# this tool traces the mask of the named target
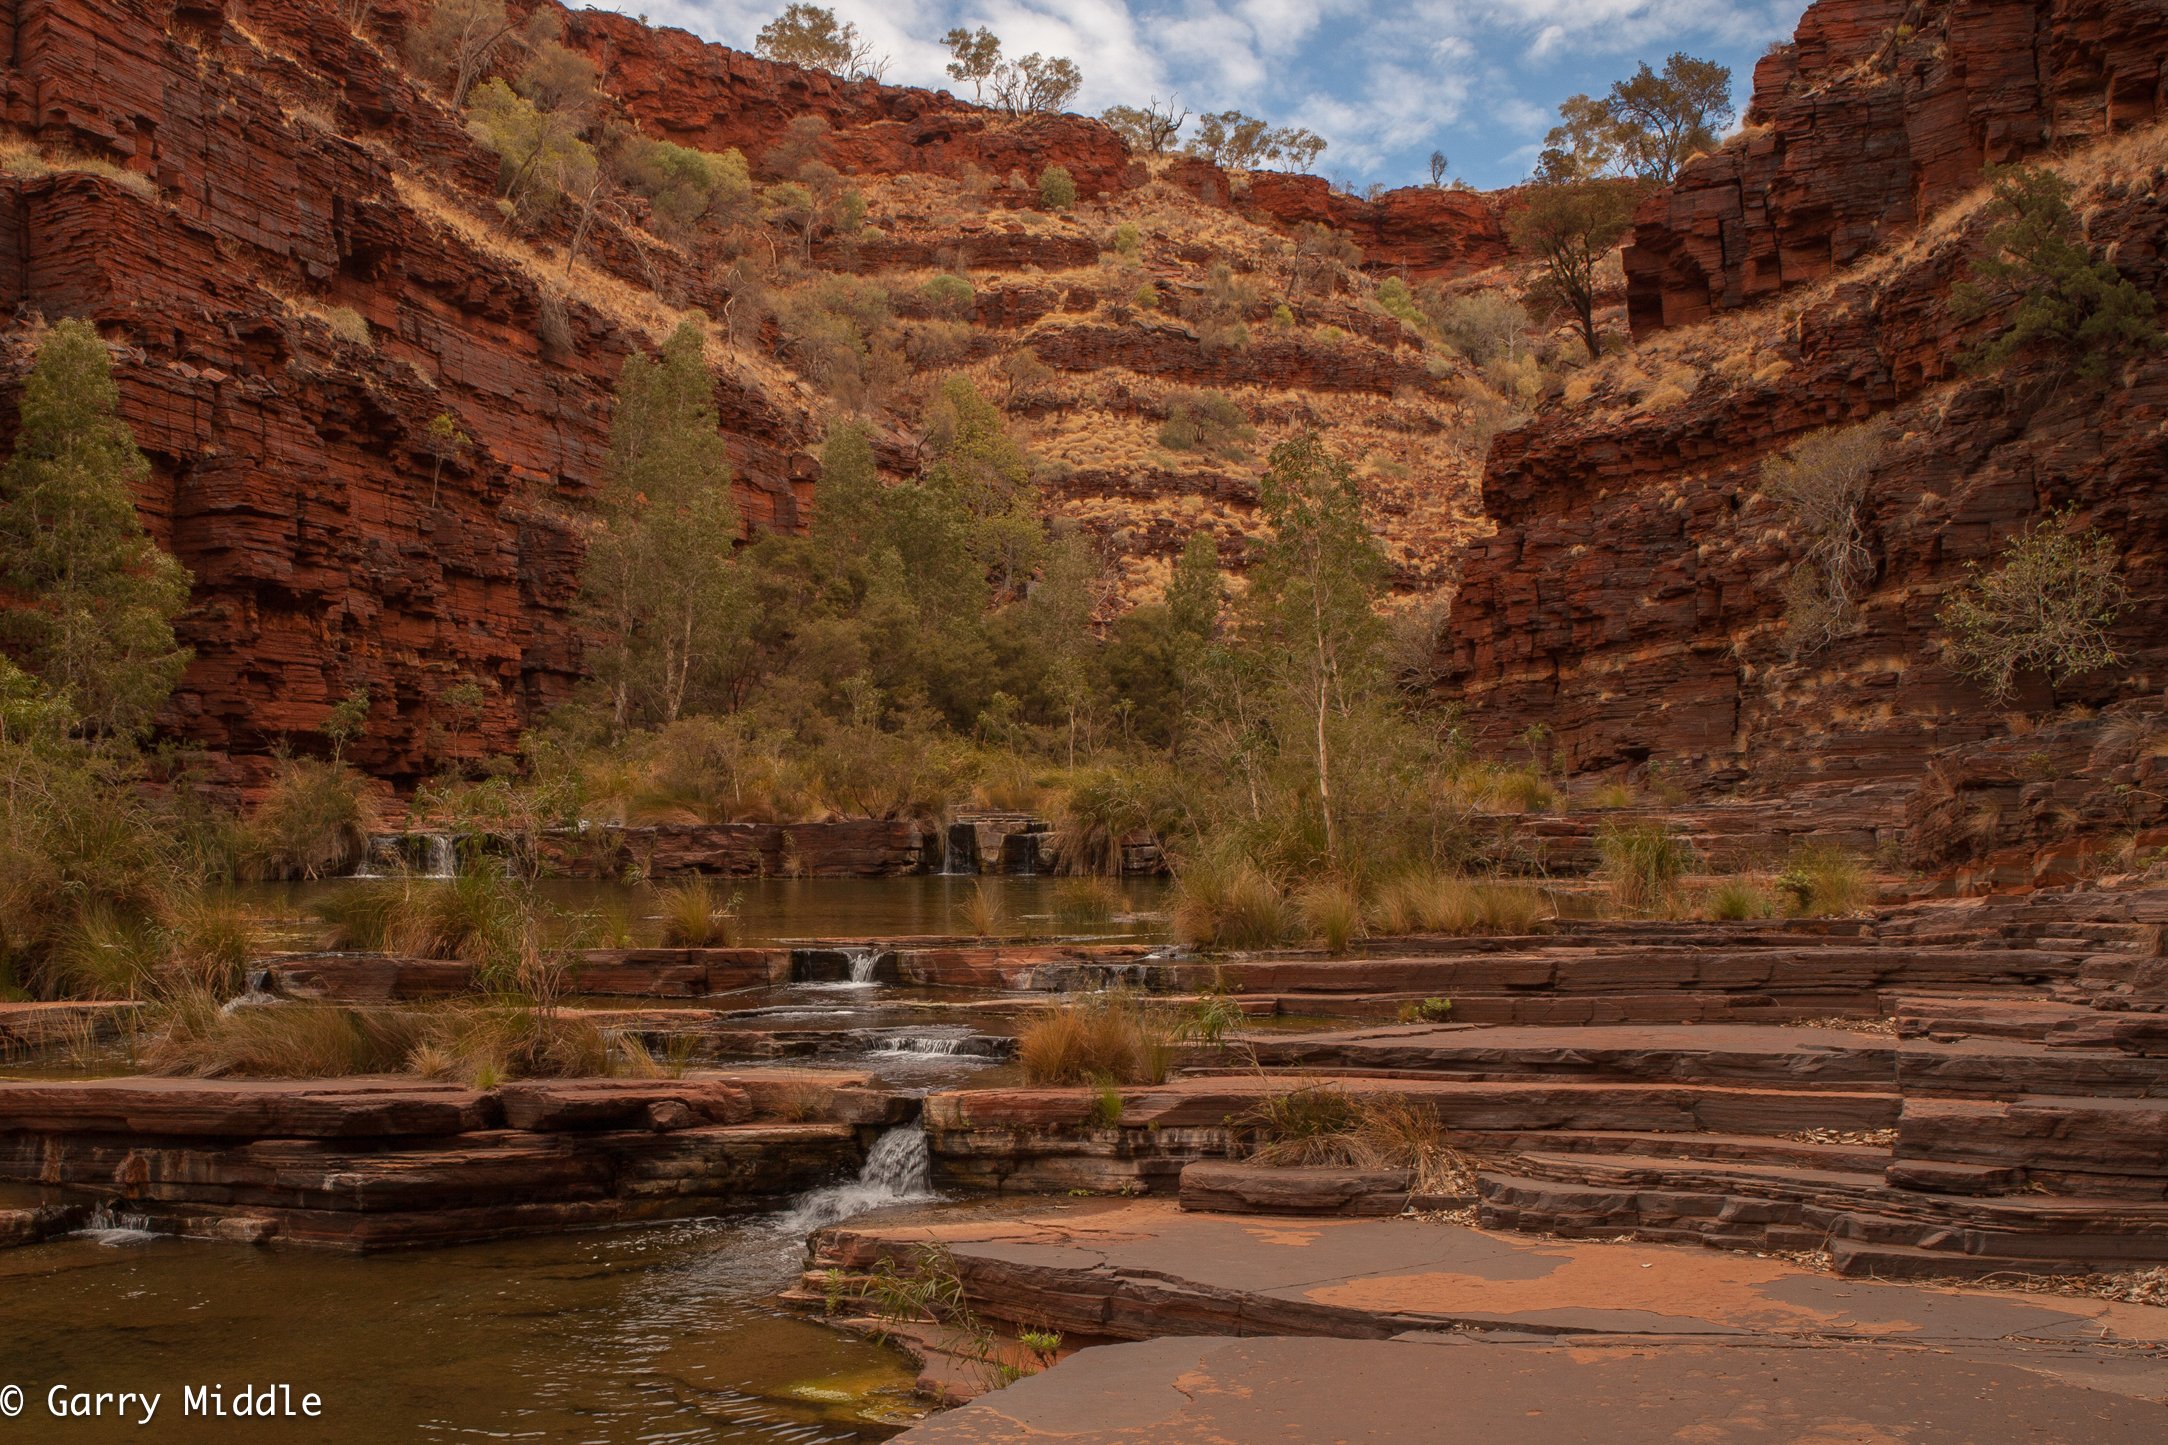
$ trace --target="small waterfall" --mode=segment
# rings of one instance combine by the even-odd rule
[[[933,1199],[929,1146],[922,1126],[915,1122],[887,1129],[873,1145],[855,1181],[810,1191],[776,1220],[780,1229],[803,1235],[872,1210]]]
[[[144,1243],[159,1237],[151,1230],[149,1216],[116,1212],[110,1202],[101,1202],[91,1213],[77,1234],[104,1246],[115,1247]]]
[[[449,878],[457,876],[457,854],[452,837],[441,832],[422,835],[426,850],[425,861],[425,875],[432,878]]]
[[[855,985],[868,986],[876,984],[875,972],[879,959],[879,949],[867,947],[844,949],[849,964],[849,982]]]
[[[968,822],[950,823],[943,831],[943,857],[940,876],[976,876],[979,872],[976,826]]]
[[[946,1056],[955,1056],[976,1051],[971,1046],[973,1042],[969,1035],[944,1037],[921,1035],[891,1036],[883,1041],[872,1051],[879,1053],[901,1053]]]

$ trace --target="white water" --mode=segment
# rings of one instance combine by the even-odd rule
[[[91,1213],[82,1229],[76,1231],[77,1235],[104,1246],[115,1247],[139,1244],[155,1240],[159,1236],[149,1228],[149,1219],[145,1215],[116,1213],[109,1203],[101,1203]]]
[[[914,1035],[910,1036],[892,1036],[882,1041],[872,1052],[953,1056],[969,1052],[972,1041],[969,1036],[950,1036],[946,1037]]]
[[[850,983],[859,986],[871,986],[876,984],[875,972],[879,956],[878,950],[871,948],[846,949],[850,967]]]
[[[808,1192],[775,1221],[780,1229],[799,1236],[879,1208],[932,1200],[930,1153],[923,1128],[916,1122],[889,1129],[876,1141],[855,1181]]]
[[[426,871],[425,876],[433,878],[451,878],[457,875],[457,855],[452,838],[446,834],[427,834],[425,838],[427,850]]]

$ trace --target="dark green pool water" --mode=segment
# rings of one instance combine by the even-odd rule
[[[762,1223],[694,1222],[366,1257],[160,1239],[103,1245],[84,1236],[0,1253],[0,1383],[24,1390],[23,1415],[0,1421],[0,1441],[85,1440],[385,1442],[414,1441],[684,1442],[885,1440],[922,1410],[908,1394],[915,1372],[899,1353],[838,1334],[767,1303],[799,1268],[801,1240]],[[183,1419],[184,1388],[274,1384],[322,1397],[319,1419]],[[52,1385],[78,1392],[156,1392],[164,1397],[149,1428],[119,1420],[54,1420],[45,1407]]]

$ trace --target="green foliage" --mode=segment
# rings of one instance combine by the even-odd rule
[[[1327,141],[1300,127],[1275,128],[1263,120],[1236,110],[1198,115],[1196,130],[1187,147],[1189,152],[1230,170],[1248,171],[1272,164],[1293,171],[1306,171],[1327,148]]]
[[[1967,363],[1980,368],[2000,368],[2022,355],[2045,352],[2060,356],[2088,381],[2105,381],[2129,360],[2163,344],[2153,297],[2123,276],[2110,261],[2095,259],[2071,206],[2071,184],[2055,171],[2030,167],[1991,168],[1992,197],[1985,211],[1991,222],[1972,279],[1959,288],[1953,300],[1960,319],[1974,320],[2008,308],[2009,326],[1968,354]]]
[[[872,46],[861,39],[854,23],[839,23],[833,10],[806,3],[794,3],[760,29],[756,37],[755,52],[766,59],[847,78],[858,78],[873,62]]]
[[[1003,62],[995,68],[990,78],[994,103],[1012,116],[1018,117],[1038,114],[1058,114],[1065,110],[1082,86],[1081,70],[1068,58],[1031,53],[1013,62]]]
[[[621,373],[605,478],[598,507],[602,530],[591,541],[582,575],[582,609],[598,637],[589,664],[606,695],[615,728],[669,720],[722,694],[740,660],[748,623],[743,580],[730,561],[739,533],[700,326],[688,320],[666,341],[658,358],[628,356]]]
[[[1485,372],[1524,353],[1531,324],[1527,311],[1509,295],[1497,290],[1485,290],[1462,295],[1428,292],[1424,298],[1426,316],[1442,341]]]
[[[1075,205],[1078,194],[1076,183],[1067,168],[1057,164],[1047,166],[1041,173],[1037,184],[1041,208],[1052,211],[1066,211]]]
[[[1446,1022],[1450,1018],[1452,1006],[1449,1000],[1437,997],[1427,997],[1421,1001],[1404,1004],[1397,1013],[1399,1021],[1405,1023],[1428,1022]]]
[[[467,106],[468,128],[476,141],[499,157],[499,190],[518,221],[537,226],[568,196],[585,193],[595,182],[598,162],[594,149],[580,134],[584,119],[576,112],[542,108],[499,78],[491,78],[471,91]]]
[[[71,729],[85,736],[129,741],[145,733],[185,668],[190,654],[176,644],[172,624],[185,605],[191,580],[184,568],[147,537],[136,515],[135,491],[147,483],[150,469],[117,411],[119,399],[103,341],[89,322],[70,318],[47,332],[23,388],[15,450],[0,474],[0,578],[16,601],[0,611],[0,642],[69,714]]]
[[[1704,910],[1711,919],[1719,921],[1747,921],[1770,917],[1776,912],[1775,901],[1766,890],[1751,880],[1739,878],[1724,879],[1710,889],[1703,900]]]
[[[1122,256],[1133,258],[1139,254],[1141,249],[1141,236],[1138,228],[1134,223],[1122,222],[1115,230],[1112,241],[1113,249]]]
[[[1154,155],[1164,154],[1171,148],[1189,118],[1187,110],[1177,111],[1172,101],[1162,103],[1155,97],[1145,106],[1115,105],[1101,112],[1100,120],[1119,135],[1133,151]]]
[[[1376,294],[1377,303],[1389,314],[1419,329],[1425,326],[1428,319],[1406,282],[1398,276],[1389,276],[1379,284]]]
[[[737,910],[741,901],[738,895],[720,896],[711,880],[697,877],[663,889],[658,897],[663,923],[664,946],[701,948],[727,946],[732,943]]]
[[[1712,150],[1735,113],[1730,97],[1731,71],[1725,66],[1674,52],[1659,74],[1643,62],[1633,77],[1614,83],[1605,98],[1575,94],[1560,106],[1561,124],[1548,134],[1543,160],[1547,172],[1581,178],[1627,173],[1658,185],[1671,183],[1683,163],[1696,153]]]
[[[965,318],[971,314],[975,301],[975,290],[967,279],[958,275],[945,273],[931,278],[921,286],[920,292],[937,314],[953,318]]]
[[[1955,665],[1999,700],[2011,694],[2021,673],[2037,669],[2058,684],[2078,675],[2119,663],[2121,656],[2110,640],[2110,629],[2129,604],[2114,541],[2094,528],[2078,528],[2073,512],[2050,515],[2011,540],[1997,566],[1984,572],[1970,563],[1967,582],[1950,596],[1938,614]]]
[[[1219,392],[1181,393],[1170,399],[1167,416],[1157,435],[1161,445],[1175,451],[1200,451],[1230,462],[1248,456],[1247,444],[1255,439],[1255,431],[1241,405]]]
[[[1527,191],[1527,205],[1508,225],[1515,247],[1535,260],[1537,272],[1528,296],[1540,306],[1571,315],[1591,359],[1601,354],[1601,340],[1594,321],[1598,266],[1630,228],[1641,191],[1631,183],[1603,179],[1563,178],[1556,172],[1542,176]]]
[[[736,149],[714,152],[632,136],[619,149],[615,162],[630,189],[648,198],[659,228],[665,235],[686,236],[703,227],[723,228],[741,222],[750,214],[755,194],[745,157]]]
[[[1001,45],[997,36],[983,25],[972,31],[958,26],[948,31],[942,40],[952,57],[945,67],[951,79],[972,82],[975,100],[983,97],[984,84],[994,76],[1001,64]]]

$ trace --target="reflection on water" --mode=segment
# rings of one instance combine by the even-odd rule
[[[800,1266],[802,1237],[766,1223],[704,1221],[366,1257],[161,1240],[109,1246],[84,1237],[0,1253],[0,1382],[23,1386],[29,1408],[0,1439],[148,1439],[135,1424],[54,1421],[43,1411],[46,1390],[157,1391],[166,1395],[153,1426],[158,1440],[352,1442],[505,1440],[619,1442],[864,1441],[886,1439],[917,1413],[908,1396],[914,1373],[901,1356],[764,1303]],[[228,1389],[282,1383],[323,1397],[323,1417],[308,1422],[182,1420],[183,1387],[223,1383]]]
[[[1164,879],[1129,879],[1122,885],[1129,907],[1108,920],[1084,922],[1057,918],[1056,895],[1062,880],[1046,877],[948,877],[931,875],[878,879],[713,879],[719,892],[739,895],[737,937],[745,944],[808,938],[947,936],[964,930],[959,910],[979,882],[998,893],[1006,913],[1019,927],[1035,935],[1085,936],[1163,941],[1167,936]],[[539,884],[544,895],[560,910],[628,924],[635,943],[659,941],[659,898],[654,888],[610,882],[554,879]],[[255,885],[241,891],[264,912],[302,918],[311,899],[353,884],[349,879],[309,884]]]

